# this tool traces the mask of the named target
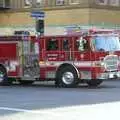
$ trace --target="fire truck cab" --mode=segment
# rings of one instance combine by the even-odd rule
[[[63,87],[74,87],[81,83],[86,83],[90,86],[97,86],[101,84],[103,80],[110,79],[120,79],[120,47],[119,34],[112,30],[107,30],[103,29],[101,30],[94,30],[96,31],[90,30],[83,33],[82,31],[80,35],[74,35],[52,36],[42,36],[38,37],[32,36],[18,36],[0,37],[0,82],[3,83],[8,82],[6,83],[11,83],[12,81],[6,78],[16,78],[16,80],[23,84],[30,84],[37,80],[40,81],[50,80],[54,80],[56,86]]]
[[[85,32],[80,35],[59,36],[48,36],[41,38],[40,39],[40,70],[40,74],[42,78],[54,78],[56,82],[54,83],[58,86],[67,87],[71,87],[75,86],[79,83],[86,83],[90,86],[97,86],[101,84],[103,80],[110,79],[120,78],[120,47],[119,34],[112,30],[99,29],[94,31],[92,30]]]

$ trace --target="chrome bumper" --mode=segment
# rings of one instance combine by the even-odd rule
[[[98,75],[97,74],[97,79],[111,79],[120,78],[120,71],[116,71],[118,72],[110,72],[102,73]]]

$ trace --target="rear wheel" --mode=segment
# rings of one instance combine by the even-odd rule
[[[88,86],[91,87],[96,87],[100,85],[103,81],[101,80],[89,80],[91,81],[87,81]]]
[[[7,74],[7,72],[4,66],[1,65],[0,68],[0,85],[9,85],[11,83],[8,79]]]
[[[67,66],[62,68],[58,71],[56,80],[57,86],[62,87],[75,87],[76,86],[78,82],[78,78],[76,70],[72,67],[71,66]]]

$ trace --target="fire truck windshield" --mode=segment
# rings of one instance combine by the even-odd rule
[[[95,49],[99,51],[119,51],[120,49],[120,41],[118,36],[98,36],[94,37],[94,41],[93,39],[94,43]]]

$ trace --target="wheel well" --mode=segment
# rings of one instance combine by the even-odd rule
[[[1,68],[2,66],[7,74],[7,71],[4,65],[2,64],[0,64],[0,66]]]
[[[73,65],[68,63],[63,63],[65,64],[60,65],[58,69],[57,68],[56,76],[57,78],[57,75],[62,68],[63,70],[63,68],[68,66],[72,68],[76,71],[76,72],[79,79],[79,72],[77,68]]]

